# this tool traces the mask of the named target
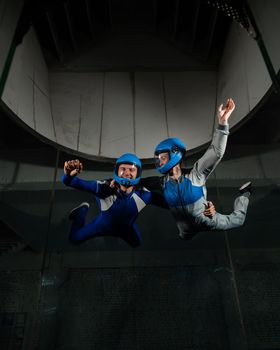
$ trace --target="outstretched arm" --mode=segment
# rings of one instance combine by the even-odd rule
[[[228,120],[235,107],[234,101],[230,97],[227,101],[226,105],[221,104],[218,109],[218,120],[219,124],[217,129],[214,134],[211,144],[203,156],[196,162],[192,171],[193,176],[197,177],[198,181],[201,182],[205,181],[206,179],[215,168],[222,158],[224,154],[226,147],[229,130]]]
[[[151,177],[141,178],[139,184],[151,192],[151,199],[149,204],[157,206],[165,209],[169,209],[169,207],[166,201],[162,190],[163,188],[163,177],[157,176],[153,176]]]
[[[162,190],[162,177],[158,176],[150,176],[152,177],[141,178],[139,184],[142,186],[146,188],[150,191]]]
[[[91,192],[94,194],[98,194],[100,190],[98,184],[98,182],[94,180],[90,181],[83,180],[77,177],[76,175],[82,172],[83,168],[83,164],[77,159],[75,160],[70,160],[65,162],[64,165],[64,174],[62,178],[62,182],[67,186],[68,186],[81,190]]]
[[[151,191],[151,199],[149,204],[160,207],[165,209],[169,209],[169,207],[167,203],[163,194]]]

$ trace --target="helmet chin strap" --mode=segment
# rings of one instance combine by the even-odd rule
[[[179,178],[182,174],[182,172],[181,167],[179,162],[177,165],[176,165],[172,168],[171,168],[169,172],[168,171],[169,176]]]
[[[119,191],[120,191],[127,194],[131,193],[134,189],[135,187],[135,185],[126,186],[119,184]]]

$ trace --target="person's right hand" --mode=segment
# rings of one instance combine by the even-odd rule
[[[64,173],[71,176],[75,176],[83,171],[83,166],[81,162],[77,159],[76,159],[74,160],[65,161],[64,166]]]
[[[232,98],[228,98],[230,99],[227,99],[226,105],[221,104],[218,109],[218,118],[219,124],[224,125],[228,124],[228,120],[231,114],[234,110],[235,108],[235,104]]]
[[[212,219],[216,213],[215,207],[213,203],[210,201],[208,201],[207,204],[207,206],[204,212],[202,213],[206,216]]]

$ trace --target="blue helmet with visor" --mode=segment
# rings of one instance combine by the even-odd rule
[[[142,169],[142,165],[140,159],[135,155],[130,153],[126,153],[117,159],[114,171],[114,180],[121,185],[128,187],[138,184],[140,180]],[[135,179],[131,178],[127,178],[125,177],[119,176],[119,168],[121,164],[126,164],[131,165],[136,168],[137,174],[136,172],[136,177]]]
[[[161,174],[165,174],[169,172],[173,167],[180,163],[184,156],[186,151],[186,146],[180,139],[176,138],[169,138],[165,140],[164,140],[157,145],[155,149],[155,154],[156,168]],[[165,164],[161,165],[160,166],[161,160],[161,156],[162,153],[166,153],[166,154],[162,156],[166,156],[168,158]]]

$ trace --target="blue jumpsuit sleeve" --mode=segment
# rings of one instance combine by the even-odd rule
[[[149,191],[160,190],[162,189],[163,177],[156,176],[152,176],[152,177],[141,178],[140,181],[140,186],[147,188]]]
[[[90,192],[94,194],[95,195],[101,195],[103,191],[102,187],[98,181],[94,180],[89,181],[80,179],[76,176],[72,176],[65,174],[62,177],[62,182],[67,186],[75,188],[84,191]]]
[[[169,207],[165,199],[163,192],[163,177],[155,176],[151,177],[143,178],[140,179],[140,186],[141,186],[149,191],[150,195],[148,204],[154,205],[165,209],[168,209]]]
[[[157,206],[165,209],[169,209],[169,207],[165,199],[164,195],[156,192],[151,192],[151,196],[149,204]]]

